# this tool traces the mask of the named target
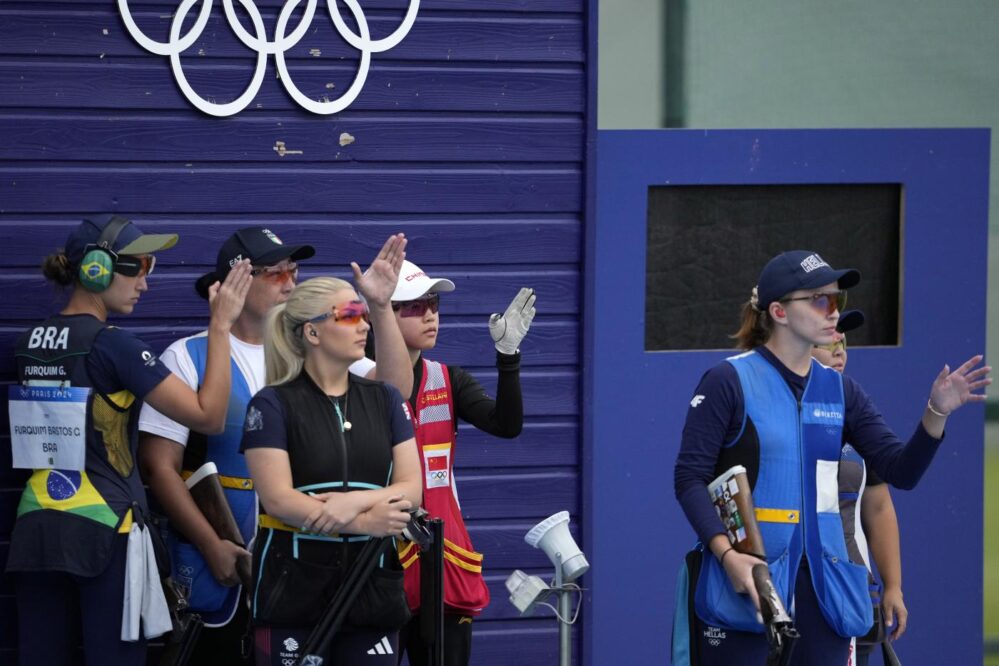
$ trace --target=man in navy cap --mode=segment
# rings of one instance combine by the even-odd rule
[[[242,311],[231,331],[232,389],[225,429],[221,434],[209,435],[193,432],[151,408],[144,408],[140,417],[140,460],[144,477],[170,520],[169,540],[174,580],[188,596],[189,608],[200,615],[205,625],[190,664],[234,664],[243,661],[242,639],[248,628],[248,613],[238,571],[248,572],[250,555],[243,545],[219,537],[196,505],[183,480],[209,461],[216,466],[226,497],[242,537],[242,544],[248,544],[256,533],[257,497],[239,448],[248,401],[265,384],[264,337],[265,320],[271,308],[287,300],[296,284],[300,262],[316,254],[311,245],[285,245],[270,229],[250,226],[236,231],[221,246],[214,269],[197,280],[195,287],[200,296],[207,297],[208,286],[225,277],[240,260],[251,260],[253,280]],[[376,327],[384,338],[378,342],[401,355],[407,354],[389,302],[405,252],[406,239],[398,233],[390,237],[366,274],[352,263],[358,290],[368,298],[372,319],[383,324]],[[206,332],[176,341],[160,356],[165,364],[191,386],[199,386],[204,370]],[[407,391],[412,387],[411,377],[379,377]]]

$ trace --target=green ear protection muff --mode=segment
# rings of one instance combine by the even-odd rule
[[[121,232],[131,221],[123,217],[115,215],[108,221],[95,245],[91,245],[86,248],[78,270],[78,279],[82,286],[89,291],[99,293],[107,289],[112,281],[118,255],[113,251],[114,244]]]

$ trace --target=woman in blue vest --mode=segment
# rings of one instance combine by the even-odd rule
[[[678,619],[686,618],[692,631],[674,627],[674,663],[704,664],[763,663],[768,650],[750,569],[760,560],[733,549],[705,488],[719,473],[738,463],[747,468],[772,579],[802,636],[794,651],[792,664],[841,666],[847,662],[851,637],[866,634],[873,622],[865,567],[849,562],[839,511],[837,476],[841,446],[848,440],[883,480],[901,488],[913,488],[928,467],[942,439],[947,416],[967,402],[985,400],[978,391],[992,382],[977,355],[952,372],[946,365],[930,386],[929,399],[918,427],[907,444],[897,439],[862,388],[851,379],[812,360],[813,345],[832,343],[847,289],[860,281],[856,269],[834,270],[816,252],[792,251],[779,255],[766,264],[744,312],[736,340],[745,353],[727,359],[704,374],[690,404],[675,470],[675,493],[701,544],[700,558],[686,566],[691,604],[678,604]]]
[[[883,583],[883,590],[869,574],[875,624],[866,636],[857,637],[852,651],[852,660],[846,666],[866,666],[876,644],[888,639],[885,624],[892,628],[889,640],[897,640],[905,631],[908,615],[901,588],[900,534],[895,508],[887,486],[872,470],[867,468],[863,458],[850,444],[845,444],[842,450],[838,480],[840,496],[840,510],[848,552],[852,561],[865,566],[870,572],[872,556]],[[842,313],[837,326],[837,333],[830,345],[815,345],[811,355],[822,364],[839,372],[844,372],[848,358],[846,333],[863,325],[864,316],[858,309]]]
[[[70,233],[63,251],[48,257],[43,264],[44,275],[57,285],[73,288],[62,311],[24,334],[16,345],[20,386],[11,398],[13,466],[34,470],[19,503],[6,570],[16,574],[20,664],[77,664],[80,643],[87,663],[144,664],[146,639],[170,629],[148,531],[143,528],[147,501],[135,463],[138,410],[144,400],[187,426],[214,432],[222,428],[230,385],[228,332],[242,306],[250,280],[248,262],[240,262],[222,285],[212,285],[208,372],[200,392],[193,391],[165,368],[148,346],[132,334],[106,323],[107,316],[130,314],[148,288],[146,278],[155,266],[154,252],[174,246],[177,235],[144,235],[126,218],[115,216],[97,222],[85,220]],[[40,441],[32,435],[37,414],[49,414],[46,423],[57,424],[61,439]]]
[[[347,368],[363,357],[369,324],[368,307],[348,283],[334,278],[314,278],[297,285],[286,302],[273,308],[266,323],[265,356],[267,386],[255,395],[247,408],[242,445],[262,510],[253,554],[255,585],[250,604],[255,631],[256,663],[282,666],[300,658],[298,652],[369,536],[398,536],[407,524],[410,510],[420,502],[419,468],[410,417],[400,392],[393,386],[350,374]],[[335,636],[325,663],[394,665],[398,649],[398,632],[408,618],[400,564],[394,548],[385,554],[349,612],[344,628]]]

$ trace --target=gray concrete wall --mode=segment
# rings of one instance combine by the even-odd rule
[[[667,113],[672,126],[715,128],[950,127],[993,127],[990,214],[989,349],[993,358],[999,354],[999,126],[999,41],[994,32],[999,23],[999,2],[976,0],[923,1],[899,0],[825,2],[820,0],[771,1],[751,0],[661,0],[655,12],[663,12],[663,20],[651,19],[646,0],[629,0],[601,3],[599,58],[599,127],[604,128],[664,128]],[[662,74],[664,111],[658,118],[645,113],[650,88],[644,80],[658,70]],[[646,11],[623,12],[622,7],[641,5]],[[649,35],[658,28],[658,40]]]
[[[598,124],[601,129],[663,128],[665,121],[665,72],[664,45],[666,4],[664,0],[615,0],[600,2],[598,45],[599,60],[598,85]]]

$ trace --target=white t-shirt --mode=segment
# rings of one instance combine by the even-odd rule
[[[256,394],[265,384],[266,373],[264,355],[264,346],[243,342],[230,333],[231,355],[244,378],[250,391],[251,396]],[[180,339],[171,344],[159,358],[170,370],[195,391],[198,387],[198,373],[187,347],[187,341],[195,337],[203,337],[207,335],[207,330],[198,334]],[[139,430],[160,436],[186,446],[190,432],[188,428],[157,411],[149,403],[144,403],[139,416]],[[348,368],[353,374],[364,377],[375,367],[375,362],[363,357]]]
[[[264,346],[243,342],[230,333],[231,355],[245,380],[252,396],[264,386],[265,376]],[[198,373],[187,347],[187,341],[194,337],[204,337],[208,332],[202,332],[194,336],[180,339],[171,344],[160,357],[163,363],[184,382],[194,390],[198,389]],[[140,412],[139,425],[140,430],[172,440],[186,446],[189,435],[189,429],[181,424],[165,416],[146,403]]]
[[[369,358],[365,357],[355,362],[350,366],[349,371],[357,376],[367,377],[369,372],[376,367],[376,362]],[[407,396],[403,396],[405,400]]]

